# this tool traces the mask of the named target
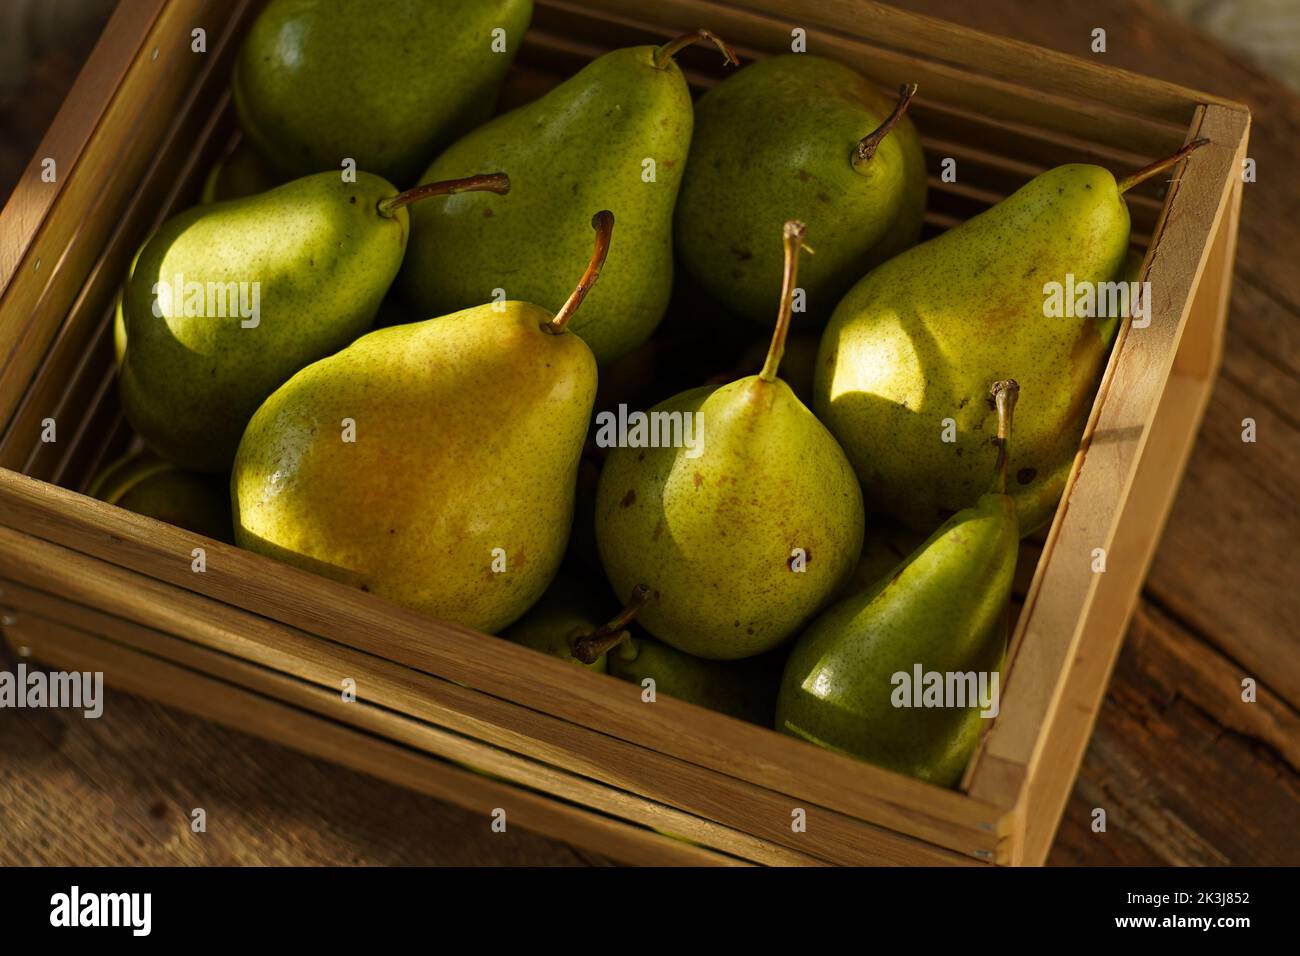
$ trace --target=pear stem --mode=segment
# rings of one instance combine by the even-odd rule
[[[628,638],[625,628],[634,619],[648,599],[650,593],[649,588],[644,585],[637,585],[633,590],[628,603],[616,617],[598,629],[576,641],[572,651],[573,657],[585,664],[593,664],[605,653]]]
[[[1136,185],[1175,165],[1192,152],[1211,141],[1206,138],[1198,138],[1182,147],[1172,155],[1151,164],[1120,180],[1117,185],[1118,191],[1121,195]]]
[[[608,253],[614,222],[614,214],[607,209],[595,214],[592,220],[592,226],[596,231],[595,247],[593,255],[577,286],[549,323],[542,323],[542,329],[553,334],[563,333],[568,323],[598,279]]]
[[[1009,463],[1009,447],[1014,409],[1018,398],[1019,386],[1015,380],[1003,380],[992,384],[991,392],[994,397],[998,417],[996,443],[998,447],[998,453],[993,491],[998,494],[1006,494]]]
[[[856,144],[851,159],[852,165],[856,167],[871,160],[878,146],[902,118],[918,89],[917,84],[913,83],[899,86],[898,99],[893,111],[877,129],[863,138]]]
[[[799,253],[806,226],[801,222],[792,220],[785,223],[783,231],[784,253],[784,268],[782,289],[776,326],[765,361],[759,375],[761,380],[769,383],[776,380],[779,366],[783,356],[792,315],[792,300],[797,281]]]
[[[658,69],[664,69],[676,53],[688,46],[706,40],[714,44],[724,54],[724,64],[739,66],[739,61],[733,49],[722,39],[707,29],[700,29],[677,37],[658,47],[653,55],[654,66]]]
[[[488,191],[504,195],[510,191],[510,182],[506,173],[492,173],[463,178],[422,184],[378,202],[377,209],[381,216],[391,217],[395,210],[430,197],[472,191]]]

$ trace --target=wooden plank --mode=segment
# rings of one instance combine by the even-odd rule
[[[960,862],[960,857],[811,804],[792,802],[791,798],[626,743],[595,731],[559,721],[388,662],[348,650],[116,568],[108,568],[73,552],[0,528],[0,575],[163,632],[176,633],[202,646],[311,682],[336,694],[342,678],[357,680],[359,694],[386,707],[610,784],[802,853],[859,864],[921,860],[936,864]],[[790,829],[791,810],[801,805],[809,819],[807,832],[795,834]],[[638,688],[615,682],[617,688],[639,698]],[[665,699],[655,704],[692,710],[696,709]],[[54,617],[58,607],[45,602],[42,613]],[[114,630],[110,636],[126,640],[123,632]],[[73,624],[85,628],[84,616]],[[8,557],[21,551],[22,561]]]
[[[1155,538],[1139,543],[1143,533],[1158,531],[1164,512],[1119,540],[1133,546],[1126,565],[1112,553],[1124,501],[1136,492],[1134,478],[1151,433],[1156,408],[1172,366],[1176,345],[1209,254],[1211,241],[1225,215],[1245,145],[1248,116],[1218,107],[1208,107],[1193,133],[1212,140],[1187,162],[1166,208],[1164,224],[1148,257],[1152,319],[1149,328],[1130,331],[1119,344],[1084,440],[1085,450],[1049,536],[1045,563],[1026,604],[1012,652],[1000,716],[987,738],[971,781],[971,793],[986,799],[1007,799],[1023,789],[1046,740],[1046,729],[1056,721],[1069,664],[1084,650],[1083,635],[1097,641],[1104,628],[1089,621],[1098,610],[1097,593],[1103,579],[1111,597],[1127,610],[1140,585]],[[1108,549],[1107,571],[1103,577],[1091,571],[1094,548]],[[1171,472],[1151,480],[1172,491],[1182,463],[1174,459]],[[1198,418],[1167,425],[1184,436],[1194,433]]]
[[[993,851],[1000,833],[998,808],[717,714],[668,700],[646,709],[638,694],[610,695],[602,678],[507,642],[485,642],[482,635],[414,612],[282,563],[183,531],[0,469],[0,512],[10,527],[334,641],[581,725],[594,724],[611,736],[846,814],[944,845],[969,838],[969,847]],[[207,547],[207,572],[201,576],[190,571],[191,549]]]
[[[247,657],[216,650],[6,579],[3,584],[3,602],[9,613],[21,619],[30,615],[75,629],[340,722],[454,762],[631,822],[668,832],[731,855],[767,865],[826,865],[824,860],[635,795],[515,752],[407,715],[407,709],[395,705],[363,668],[337,669],[357,682],[357,701],[343,702],[337,682],[332,686],[295,676],[300,671],[264,666]]]
[[[9,629],[38,659],[66,669],[102,671],[113,684],[254,735],[291,744],[294,748],[483,814],[487,819],[495,808],[505,809],[508,821],[530,829],[562,836],[566,841],[633,863],[648,865],[743,865],[742,861],[523,790],[267,698],[125,648],[68,627],[32,616]]]

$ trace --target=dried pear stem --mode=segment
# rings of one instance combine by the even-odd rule
[[[783,231],[784,253],[784,269],[782,290],[776,327],[763,367],[759,375],[761,380],[769,383],[775,381],[784,352],[792,315],[793,296],[797,281],[799,253],[806,230],[802,222],[793,220],[785,222]]]
[[[598,629],[576,641],[571,655],[586,665],[594,664],[602,655],[628,638],[625,628],[636,616],[649,597],[650,591],[645,585],[637,585],[633,590],[628,603],[616,617]]]
[[[1185,145],[1172,155],[1148,165],[1119,181],[1117,185],[1118,191],[1121,195],[1130,189],[1157,174],[1175,165],[1192,152],[1211,141],[1206,138],[1199,138]]]
[[[992,384],[991,392],[994,397],[998,417],[996,442],[998,446],[998,453],[993,491],[998,494],[1006,494],[1009,460],[1009,447],[1014,409],[1018,398],[1019,386],[1015,380],[1003,380]]]
[[[578,285],[550,322],[543,323],[541,327],[546,331],[555,334],[563,333],[568,323],[596,282],[608,254],[614,222],[614,214],[607,209],[595,214],[592,220],[592,226],[596,231],[595,247],[593,255]]]
[[[379,214],[386,217],[391,217],[396,209],[404,207],[429,197],[472,191],[487,191],[505,195],[510,189],[510,182],[506,173],[491,173],[459,179],[442,181],[418,185],[395,196],[381,200],[376,204]]]
[[[704,40],[712,43],[724,54],[724,62],[737,67],[740,63],[733,49],[722,39],[707,29],[700,29],[677,37],[658,47],[653,55],[654,66],[658,69],[664,69],[677,52],[686,47]]]
[[[898,99],[893,111],[878,128],[859,141],[854,149],[851,161],[855,167],[871,160],[878,146],[902,118],[918,89],[917,84],[912,83],[899,86]]]

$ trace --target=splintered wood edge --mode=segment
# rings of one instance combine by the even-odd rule
[[[1024,800],[1058,712],[1063,690],[1086,635],[1092,640],[1099,630],[1093,623],[1099,576],[1091,571],[1092,549],[1102,547],[1111,552],[1123,506],[1133,492],[1133,482],[1151,434],[1156,411],[1170,376],[1179,340],[1220,225],[1233,225],[1229,211],[1245,148],[1250,114],[1212,104],[1199,112],[1187,139],[1207,135],[1213,143],[1191,155],[1170,195],[1162,222],[1145,264],[1144,277],[1152,281],[1151,326],[1121,333],[1100,391],[1071,479],[1053,524],[1013,645],[999,718],[985,740],[971,776],[969,793],[998,806],[1015,807]],[[1107,575],[1121,574],[1131,595],[1124,602],[1130,610],[1154,548],[1154,538],[1129,568],[1108,566]],[[1189,442],[1199,423],[1199,413],[1169,424],[1169,430],[1183,433]],[[1152,479],[1171,496],[1181,470]],[[1133,517],[1158,527],[1164,514]],[[1127,614],[1117,623],[1121,633]]]

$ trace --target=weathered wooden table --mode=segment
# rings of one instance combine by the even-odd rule
[[[1300,141],[1300,97],[1157,8],[1136,0],[899,0],[897,5],[1231,97],[1249,104],[1255,115],[1250,150],[1259,178],[1246,189],[1223,371],[1050,858],[1059,864],[1300,864],[1300,389],[1300,190],[1295,183]],[[124,694],[112,693],[103,718],[91,722],[52,711],[13,711],[0,716],[0,864],[573,864],[605,861],[524,831],[492,832],[487,819]],[[21,103],[0,103],[0,130],[28,135],[0,136],[0,172],[21,167],[40,135],[24,126]],[[72,79],[73,60],[57,59],[43,68],[41,97]],[[188,814],[197,806],[207,811],[207,833],[191,834]],[[1108,52],[1090,53],[1092,29],[1106,28]],[[1258,682],[1258,702],[1240,700],[1245,676]],[[1258,442],[1240,440],[1244,418],[1257,422]],[[1096,807],[1107,810],[1107,832],[1092,831]]]

